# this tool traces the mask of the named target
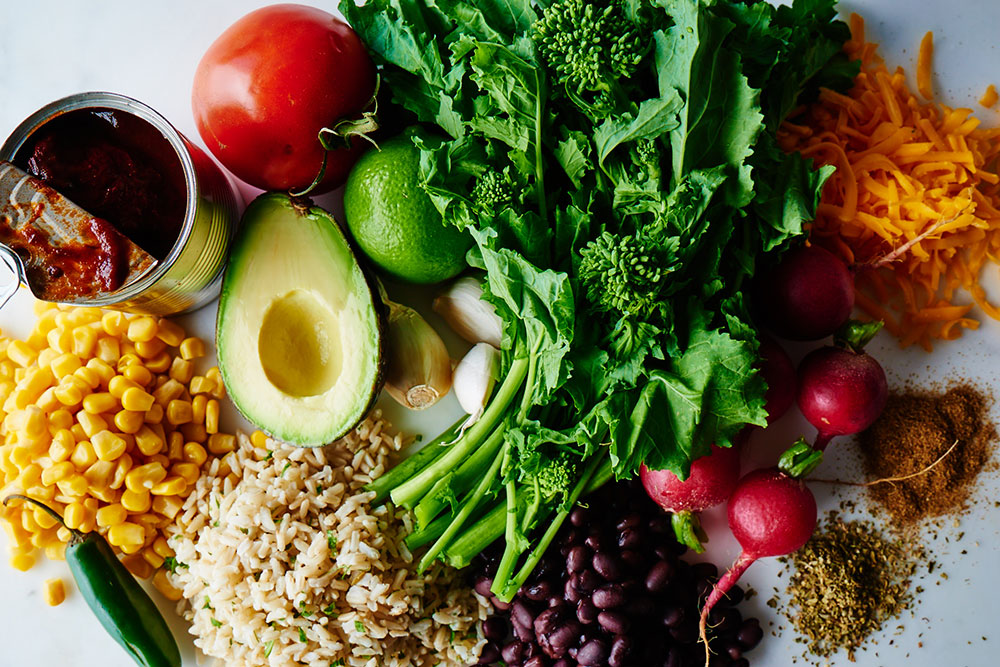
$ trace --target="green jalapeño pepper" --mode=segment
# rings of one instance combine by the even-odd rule
[[[143,667],[180,667],[181,661],[176,641],[154,602],[120,561],[106,540],[97,532],[82,533],[68,528],[72,535],[66,547],[65,557],[80,592],[109,634]],[[5,497],[4,506],[12,499],[19,499],[33,504],[44,510],[65,527],[62,517],[47,505],[26,496],[16,494]]]

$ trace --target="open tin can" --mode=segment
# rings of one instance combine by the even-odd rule
[[[73,301],[78,305],[101,307],[157,315],[171,315],[195,310],[213,300],[219,293],[230,243],[234,237],[239,218],[238,195],[229,181],[216,164],[199,148],[184,137],[165,118],[148,106],[132,98],[110,92],[86,92],[63,98],[47,105],[30,116],[17,127],[0,148],[0,159],[12,162],[23,161],[22,148],[30,144],[33,135],[55,119],[74,111],[105,110],[123,112],[144,122],[160,133],[175,154],[182,174],[185,199],[183,218],[177,237],[167,253],[147,272],[113,292]]]

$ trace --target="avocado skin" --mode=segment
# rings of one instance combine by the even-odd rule
[[[242,219],[239,232],[233,244],[223,280],[216,323],[216,337],[219,355],[219,367],[229,394],[241,415],[270,436],[292,445],[306,447],[322,447],[344,436],[356,427],[367,416],[379,397],[385,379],[385,334],[389,310],[380,297],[378,281],[371,269],[358,259],[363,256],[350,236],[346,234],[331,213],[313,203],[311,199],[291,196],[282,192],[267,192],[260,195],[247,206]],[[232,301],[239,289],[240,269],[245,254],[253,251],[253,244],[248,237],[260,231],[260,227],[267,227],[270,222],[257,216],[287,216],[280,224],[290,225],[303,218],[319,219],[327,222],[334,238],[343,244],[347,256],[361,276],[373,319],[375,339],[371,352],[375,357],[374,377],[365,387],[367,396],[363,405],[354,418],[335,431],[318,440],[306,440],[288,437],[281,425],[269,424],[249,413],[235,396],[239,393],[231,390],[236,380],[228,363],[223,362],[225,355],[227,316]],[[259,329],[245,332],[258,334]]]

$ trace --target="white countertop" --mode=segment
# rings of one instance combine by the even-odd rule
[[[109,90],[138,98],[156,109],[192,140],[199,142],[190,111],[190,85],[197,62],[213,39],[238,18],[265,1],[181,0],[150,2],[120,0],[4,2],[0,3],[0,140],[35,109],[66,95],[87,90]],[[998,640],[993,603],[1000,585],[1000,512],[990,501],[977,503],[957,527],[944,529],[928,546],[950,578],[941,580],[938,573],[919,582],[925,589],[918,605],[898,622],[887,623],[884,635],[858,654],[856,664],[863,667],[890,665],[981,667],[997,663]],[[988,83],[1000,84],[1000,0],[856,0],[842,4],[844,12],[861,11],[867,20],[870,38],[883,43],[883,54],[891,65],[902,64],[912,73],[917,44],[926,29],[935,30],[937,87],[951,104],[972,106],[986,125],[1000,125],[1000,113],[974,104]],[[104,632],[71,585],[67,602],[56,608],[46,607],[41,596],[42,581],[55,575],[71,580],[65,563],[43,562],[25,574],[7,567],[6,549],[0,549],[0,667],[93,665],[128,667],[134,663]],[[918,350],[899,351],[884,333],[870,349],[888,369],[891,385],[969,379],[986,388],[995,387],[1000,363],[1000,324],[986,321],[981,329],[929,356]],[[788,577],[778,578],[781,565],[773,560],[756,563],[745,578],[759,593],[740,610],[762,619],[768,631],[788,622],[765,604],[776,588],[782,589]],[[760,647],[746,656],[758,667],[784,667],[803,654],[790,629],[783,629],[776,638],[768,632]],[[762,459],[791,436],[813,432],[791,415],[767,432],[755,434],[752,459]],[[390,417],[421,433],[439,430],[457,410],[450,396],[440,408],[415,416],[393,411]],[[738,552],[716,510],[706,520],[712,538],[708,555],[719,566],[728,565]],[[16,335],[26,335],[33,323],[28,296],[23,293],[0,314],[0,328]],[[185,653],[185,664],[196,664],[185,626],[164,603],[163,608]],[[185,319],[190,330],[211,338],[214,304]],[[823,476],[857,476],[834,444]],[[976,495],[992,499],[1000,489],[997,473],[989,473]],[[839,501],[830,488],[815,487],[822,509],[834,508]],[[988,267],[986,284],[1000,297],[997,267]],[[339,210],[336,195],[323,198],[320,202]],[[840,653],[829,664],[850,665]],[[239,423],[231,411],[228,426]]]

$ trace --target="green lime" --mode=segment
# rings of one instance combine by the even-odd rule
[[[445,223],[419,182],[419,168],[420,152],[405,133],[381,144],[381,150],[369,150],[361,157],[350,173],[344,193],[345,222],[361,250],[382,271],[408,282],[428,284],[442,281],[455,276],[467,266],[465,256],[473,241],[469,234]]]

